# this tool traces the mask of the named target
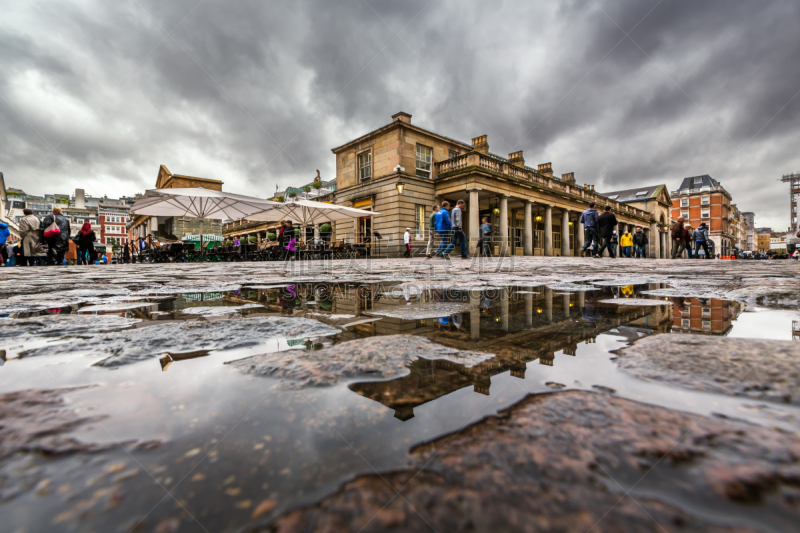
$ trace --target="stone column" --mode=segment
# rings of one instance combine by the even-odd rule
[[[526,293],[524,295],[526,314],[526,325],[530,328],[533,324],[533,316],[534,312],[533,305],[533,293]]]
[[[470,338],[473,340],[479,340],[480,336],[480,294],[476,295],[474,289],[468,291],[470,304],[470,308],[469,312],[470,316]]]
[[[526,199],[524,208],[523,241],[523,255],[528,256],[533,256],[533,235],[532,212],[532,202],[527,200]]]
[[[562,308],[563,314],[565,318],[568,318],[570,313],[570,294],[569,292],[565,292],[562,296]]]
[[[585,244],[585,227],[583,223],[578,222],[576,229],[576,234],[578,249],[582,249]],[[578,256],[581,250],[577,250],[577,254]]]
[[[509,331],[509,302],[510,296],[509,294],[510,288],[501,288],[501,326],[503,331]]]
[[[544,256],[554,256],[553,243],[552,212],[552,206],[547,205],[549,206],[545,206],[545,217],[544,224],[545,222],[544,233]]]
[[[650,257],[657,259],[660,258],[660,234],[657,223],[652,223],[650,227],[648,239],[650,242],[650,246],[651,250]]]
[[[320,239],[320,229],[319,224],[316,224],[314,227],[314,232],[313,237],[315,241],[319,241]]]
[[[553,297],[553,293],[552,289],[545,288],[545,308],[546,316],[548,323],[552,323],[553,319],[552,317]]]
[[[479,189],[473,189],[469,191],[468,216],[469,225],[468,246],[468,250],[477,245],[480,234],[479,199]],[[479,255],[480,251],[474,252]]]
[[[585,307],[585,291],[576,291],[578,304],[578,307],[581,308]]]
[[[562,227],[561,232],[562,236],[561,243],[561,253],[562,257],[566,257],[570,255],[570,239],[569,216],[570,211],[567,209],[562,209]]]
[[[505,256],[509,255],[509,236],[508,213],[508,195],[502,195],[500,199],[500,227],[501,241],[500,239],[501,249],[498,255],[501,256]]]

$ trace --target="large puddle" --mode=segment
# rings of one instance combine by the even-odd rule
[[[800,429],[797,407],[684,390],[639,380],[617,370],[614,351],[643,336],[679,333],[791,340],[796,311],[752,308],[731,300],[655,296],[670,286],[659,283],[565,283],[447,284],[399,282],[265,284],[206,292],[109,290],[104,294],[63,293],[47,300],[32,294],[3,302],[6,360],[0,371],[0,393],[38,389],[62,389],[66,408],[83,421],[61,430],[78,443],[92,443],[95,449],[50,455],[17,451],[6,457],[0,477],[0,510],[5,531],[127,531],[141,522],[142,531],[235,531],[319,499],[360,474],[394,471],[407,465],[410,447],[451,432],[514,404],[530,393],[575,389],[612,392],[618,396],[703,415],[716,414],[795,431]],[[367,339],[369,348],[351,357],[344,342]],[[420,343],[399,342],[396,335],[418,336]],[[274,354],[254,364],[250,357]]]

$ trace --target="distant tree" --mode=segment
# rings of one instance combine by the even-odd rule
[[[112,250],[115,250],[120,248],[121,247],[117,241],[117,239],[113,237],[108,237],[106,240],[108,245],[111,246]]]
[[[295,191],[291,191],[288,196],[290,197],[288,198],[294,198],[298,195],[297,194]]]
[[[311,191],[311,187],[311,186],[307,185],[303,186],[303,192],[309,193]]]
[[[282,202],[281,203],[285,202],[285,196],[283,195],[281,195],[277,197],[278,202]]]
[[[317,181],[315,181],[312,185],[313,188],[318,190],[322,188],[322,183]]]

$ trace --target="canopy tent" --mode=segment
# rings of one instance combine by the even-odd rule
[[[333,204],[309,200],[299,200],[294,202],[276,203],[261,212],[245,216],[247,220],[268,222],[282,220],[290,220],[301,225],[313,225],[324,222],[329,222],[368,216],[380,215],[380,213]]]
[[[130,212],[137,215],[156,216],[173,216],[196,218],[200,221],[200,243],[202,251],[203,237],[203,224],[205,219],[211,219],[232,220],[242,218],[251,214],[260,212],[282,204],[248,196],[201,188],[175,188],[171,189],[155,189],[149,190],[131,206]]]
[[[261,212],[243,217],[248,220],[269,222],[283,220],[291,220],[293,224],[298,224],[302,226],[312,226],[324,222],[328,222],[380,215],[380,213],[334,204],[309,200],[298,200],[284,203],[278,203]],[[372,224],[369,231],[372,232]]]

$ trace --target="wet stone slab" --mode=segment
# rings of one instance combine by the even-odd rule
[[[465,351],[447,347],[421,337],[406,335],[389,335],[346,342],[322,350],[281,352],[261,355],[228,363],[233,367],[244,373],[285,380],[285,388],[301,389],[309,387],[331,386],[344,379],[359,377],[366,377],[390,379],[405,376],[410,373],[408,366],[418,359],[443,360],[462,365],[469,368],[493,358],[492,354]]]
[[[799,519],[800,443],[789,434],[733,422],[690,415],[597,393],[583,392],[561,392],[529,397],[511,408],[457,432],[412,449],[408,469],[359,477],[317,504],[289,512],[254,531],[287,532],[358,531],[366,532],[458,531],[550,531],[571,532],[602,531],[625,532],[658,531],[795,531]]]
[[[677,386],[693,390],[737,396],[743,396],[755,399],[800,405],[800,343],[789,341],[719,337],[696,335],[674,334],[645,337],[619,352],[618,364],[621,370],[638,378]]]
[[[339,330],[315,320],[300,318],[269,317],[218,320],[214,322],[199,321],[158,324],[147,327],[96,335],[79,341],[25,351],[20,354],[25,357],[88,352],[95,354],[106,354],[110,356],[94,364],[103,367],[116,367],[155,357],[167,353],[195,352],[199,350],[220,350],[256,346],[270,339],[281,338],[293,339],[337,334]]]

